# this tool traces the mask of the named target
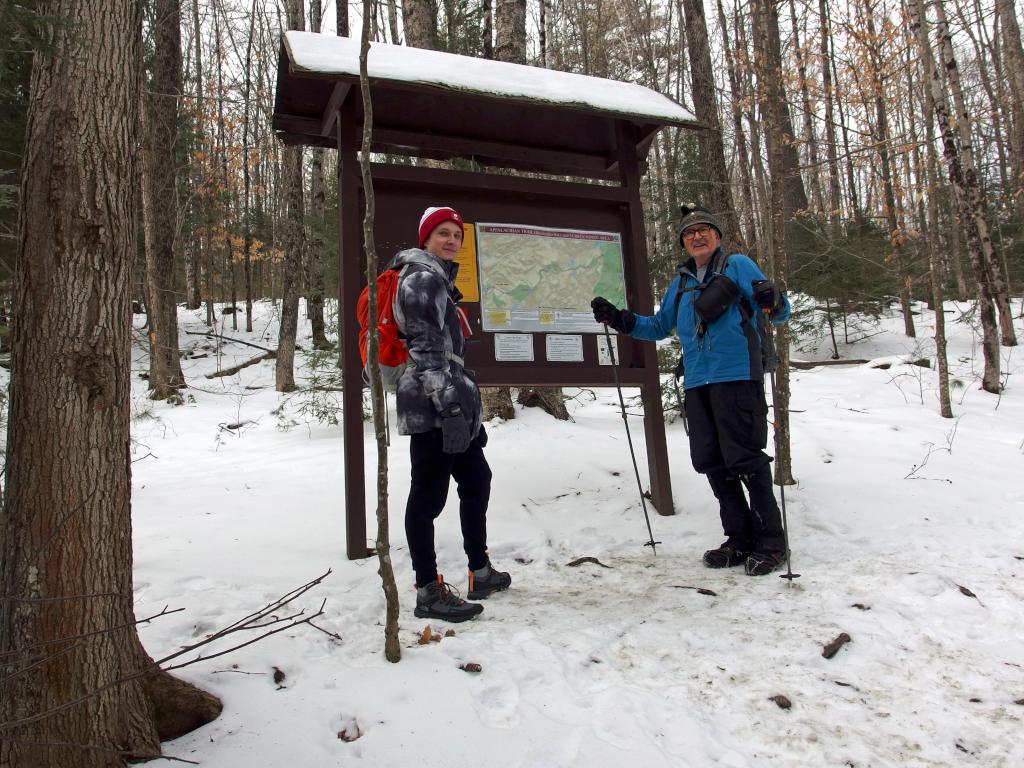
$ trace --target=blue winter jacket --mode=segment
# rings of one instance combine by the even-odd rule
[[[629,336],[645,340],[660,340],[676,330],[683,349],[684,388],[688,389],[712,383],[745,380],[757,380],[763,377],[761,354],[761,330],[758,326],[752,294],[752,282],[767,279],[756,264],[746,255],[734,254],[728,256],[723,274],[732,280],[740,290],[740,297],[715,320],[707,325],[704,335],[698,335],[698,317],[693,302],[714,277],[712,266],[719,262],[720,248],[712,258],[702,281],[697,280],[695,261],[691,259],[684,263],[666,291],[658,311],[652,316],[636,315],[636,323]],[[781,309],[770,317],[771,323],[780,324],[790,316],[790,303],[783,293]]]

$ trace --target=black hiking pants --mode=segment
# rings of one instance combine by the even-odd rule
[[[492,474],[477,436],[463,454],[445,454],[442,449],[442,429],[436,428],[427,432],[411,435],[411,482],[405,517],[406,534],[418,587],[437,579],[436,553],[434,547],[434,522],[445,506],[451,478],[455,480],[460,501],[460,515],[464,546],[470,569],[480,569],[487,563],[486,520]]]
[[[780,511],[774,496],[770,466],[771,458],[764,452],[767,442],[767,406],[762,382],[746,380],[710,384],[686,390],[685,408],[689,429],[691,461],[696,471],[705,474],[718,501],[724,533],[737,547],[745,551],[783,551],[785,547]],[[743,495],[745,486],[749,500]]]

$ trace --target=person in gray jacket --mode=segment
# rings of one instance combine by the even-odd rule
[[[463,221],[459,213],[450,207],[428,207],[420,219],[418,248],[400,251],[387,266],[391,269],[406,267],[396,292],[396,318],[408,348],[410,363],[399,380],[396,396],[399,434],[410,436],[411,482],[405,517],[406,534],[416,578],[417,594],[415,616],[457,622],[469,619],[481,613],[483,606],[464,601],[437,571],[433,524],[444,508],[451,478],[455,479],[460,500],[460,519],[469,570],[468,599],[478,600],[510,587],[511,576],[492,567],[487,550],[486,518],[492,474],[483,452],[487,440],[478,388],[464,365],[465,340],[469,327],[464,313],[457,305],[462,296],[454,284],[459,265],[455,261],[463,241]]]

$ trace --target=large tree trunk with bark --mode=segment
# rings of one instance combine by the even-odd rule
[[[432,50],[437,48],[437,0],[405,0],[403,7],[403,16],[405,41],[408,46]]]
[[[282,283],[282,300],[275,377],[276,390],[280,392],[295,390],[294,369],[294,358],[298,321],[298,310],[302,273],[304,242],[303,151],[301,146],[284,146],[282,150],[282,183],[284,199],[284,209],[282,225],[285,230],[284,245],[285,252]],[[288,29],[305,30],[303,0],[288,0]]]
[[[787,157],[791,133],[786,133],[786,121],[781,118],[785,103],[781,72],[781,50],[775,4],[779,0],[755,0],[753,6],[755,48],[760,54],[757,64],[761,113],[768,127],[767,140],[769,168],[769,203],[766,219],[769,225],[771,255],[768,272],[770,279],[785,291],[788,268],[787,243],[787,191],[791,191],[788,173],[791,169]],[[789,335],[786,326],[780,326],[774,333],[776,348],[779,358],[779,367],[772,381],[776,456],[775,481],[779,484],[793,484],[789,420]]]
[[[153,7],[153,31],[155,46],[150,84],[144,96],[143,209],[149,302],[148,306],[151,348],[149,380],[150,396],[156,400],[179,399],[179,391],[185,384],[180,362],[178,342],[177,303],[175,291],[175,262],[181,243],[179,228],[175,147],[177,136],[178,100],[181,94],[181,44],[179,4],[177,0],[155,0]]]
[[[33,67],[22,186],[6,486],[0,547],[0,765],[33,768],[120,768],[129,757],[159,756],[163,713],[177,721],[173,708],[186,717],[176,736],[217,716],[220,702],[157,669],[137,639],[133,607],[129,432],[131,314],[130,309],[131,270],[135,249],[136,162],[141,74],[141,6],[132,0],[109,0],[86,3],[66,0],[44,4],[39,11],[62,22],[50,27],[46,49],[37,54]],[[198,703],[176,696],[149,696],[165,684],[183,687],[199,696]]]
[[[719,109],[715,89],[703,0],[682,0],[686,24],[686,40],[690,58],[692,91],[696,118],[706,127],[698,133],[698,156],[703,179],[701,196],[703,205],[715,212],[725,231],[722,233],[723,245],[733,251],[746,249],[736,214],[726,165]]]
[[[526,47],[526,0],[495,0],[495,18],[496,40],[494,54],[496,60],[506,62],[522,64],[527,64]]]
[[[940,131],[948,172],[968,246],[968,251],[976,282],[979,316],[982,327],[982,346],[984,365],[981,385],[987,392],[998,393],[1000,389],[999,333],[996,323],[994,297],[990,281],[991,271],[986,263],[982,243],[974,213],[982,199],[973,170],[973,150],[970,142],[958,144],[956,122],[950,114],[938,67],[928,34],[924,0],[911,0],[911,25],[916,37],[928,83],[930,104]],[[947,68],[955,68],[951,46],[946,63]]]
[[[1015,207],[1019,223],[1024,221],[1024,48],[1016,15],[1016,3],[1012,0],[996,0],[996,7],[1000,23],[1004,69],[1011,97],[1009,108],[1011,130],[1010,135],[1012,182],[1010,188],[1016,192],[1016,202]]]

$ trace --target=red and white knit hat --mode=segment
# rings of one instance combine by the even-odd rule
[[[418,247],[423,248],[432,231],[438,226],[445,221],[454,221],[461,227],[463,224],[463,220],[460,214],[451,207],[428,207],[424,212],[419,223],[418,236]]]

